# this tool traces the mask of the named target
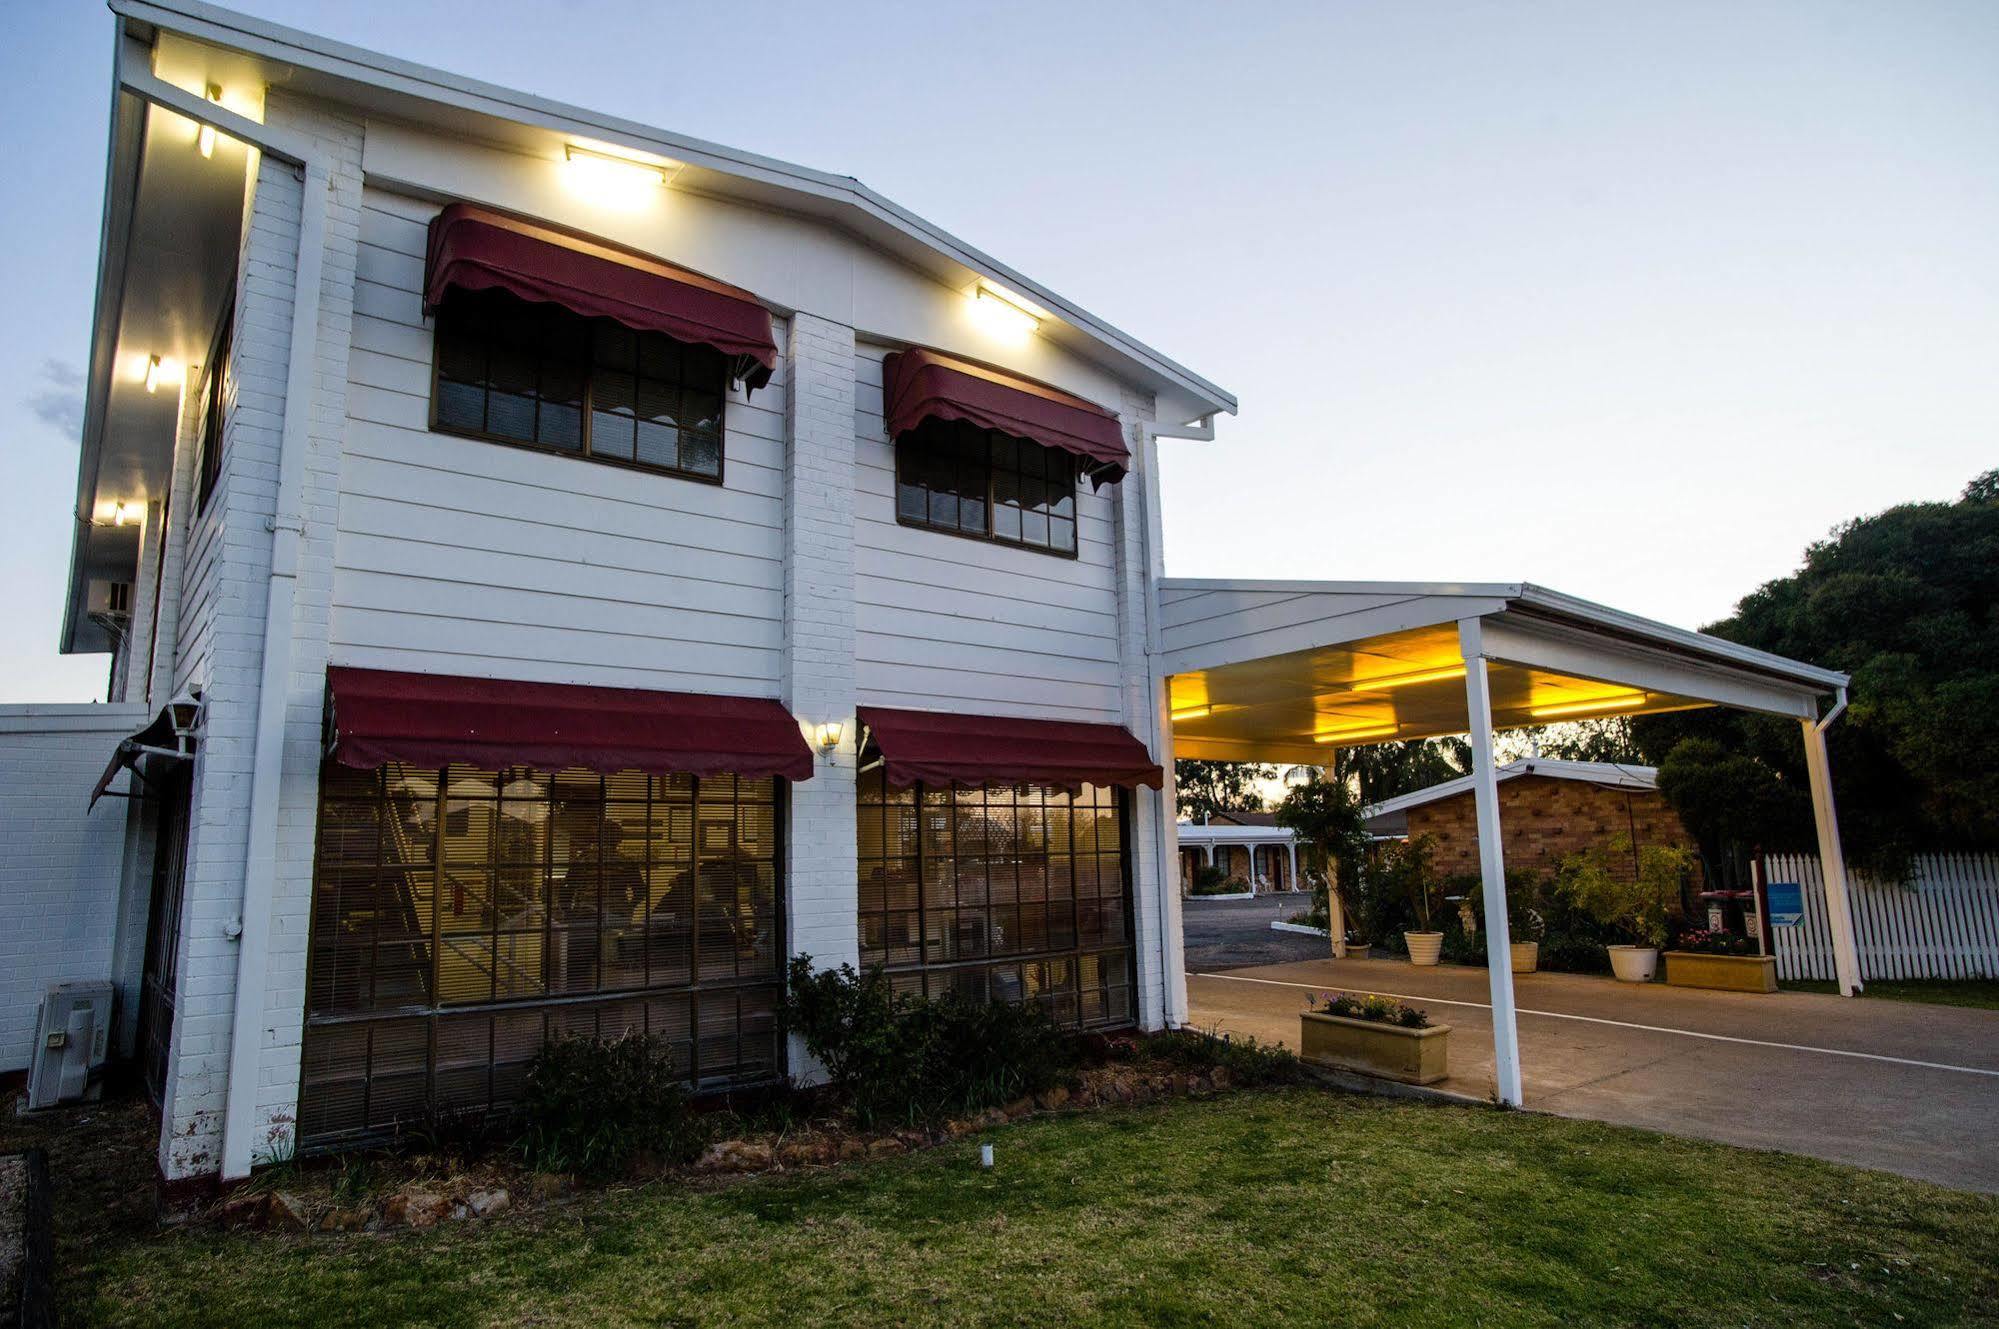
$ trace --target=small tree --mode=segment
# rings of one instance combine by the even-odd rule
[[[1329,911],[1329,891],[1340,890],[1343,907],[1350,914],[1355,903],[1351,893],[1367,849],[1368,837],[1358,800],[1346,782],[1325,780],[1313,769],[1305,784],[1291,789],[1275,810],[1276,824],[1292,831],[1303,855],[1307,872],[1315,876],[1313,891],[1315,908]]]
[[[1610,845],[1596,845],[1564,859],[1556,877],[1556,890],[1574,908],[1603,925],[1624,931],[1639,945],[1659,947],[1666,943],[1669,917],[1679,900],[1682,883],[1692,861],[1692,853],[1678,846],[1648,845],[1639,850],[1637,872],[1630,878],[1621,877],[1612,867],[1613,860],[1621,863],[1631,852],[1629,841],[1622,839]]]
[[[1221,814],[1264,811],[1264,801],[1254,788],[1256,782],[1275,778],[1275,769],[1269,766],[1247,763],[1187,759],[1174,762],[1178,813],[1199,822]]]

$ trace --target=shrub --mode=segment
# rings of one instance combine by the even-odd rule
[[[851,965],[815,972],[807,955],[791,960],[782,1014],[786,1029],[799,1034],[861,1126],[890,1122],[915,1124],[986,1108],[1051,1087],[1075,1069],[1080,1052],[1077,1040],[1054,1024],[1039,1007],[1001,1002],[975,1003],[950,993],[934,999],[896,991],[878,966],[860,974]]]
[[[1557,876],[1555,892],[1575,911],[1646,946],[1662,946],[1667,938],[1670,916],[1678,902],[1683,878],[1693,858],[1684,848],[1650,844],[1639,850],[1637,870],[1629,880],[1611,867],[1610,854],[1629,854],[1630,841],[1624,838],[1608,846],[1598,845],[1564,858]]]
[[[572,1038],[547,1042],[529,1066],[524,1095],[524,1124],[517,1146],[531,1167],[601,1176],[621,1170],[635,1158],[646,1153],[671,1163],[692,1159],[705,1141],[689,1109],[681,1073],[675,1068],[670,1048],[660,1039],[637,1033],[614,1039]]]
[[[1419,1029],[1429,1027],[1430,1021],[1426,1012],[1384,996],[1322,993],[1318,1010],[1322,1013],[1339,1017],[1395,1025],[1406,1028]]]
[[[1219,893],[1227,880],[1226,870],[1212,864],[1202,863],[1195,867],[1192,878],[1191,893],[1195,895],[1206,895]]]
[[[1259,1086],[1297,1083],[1303,1078],[1301,1064],[1295,1053],[1280,1045],[1265,1044],[1249,1036],[1239,1037],[1184,1029],[1142,1035],[1137,1051],[1182,1067],[1207,1070],[1226,1069],[1236,1085]]]

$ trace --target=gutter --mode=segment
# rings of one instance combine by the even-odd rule
[[[276,496],[268,526],[272,539],[254,739],[244,885],[240,914],[233,925],[239,942],[220,1173],[225,1182],[248,1176],[255,1162],[253,1130],[258,1098],[278,838],[278,809],[295,627],[295,600],[303,527],[301,491],[316,394],[318,328],[331,165],[303,139],[265,126],[158,79],[150,70],[150,47],[130,38],[119,47],[118,86],[122,90],[256,147],[261,153],[293,166],[302,186]]]

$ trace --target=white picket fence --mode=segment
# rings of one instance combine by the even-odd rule
[[[1999,854],[1950,854],[1918,855],[1911,879],[1905,883],[1881,883],[1849,868],[1850,894],[1862,980],[1999,978]],[[1766,859],[1767,881],[1800,883],[1804,915],[1797,926],[1771,928],[1780,979],[1833,979],[1836,973],[1820,861],[1816,856],[1772,855]]]

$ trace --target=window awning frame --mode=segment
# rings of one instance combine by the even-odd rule
[[[1129,469],[1130,453],[1117,415],[1101,406],[1051,386],[925,348],[914,348],[886,355],[883,367],[884,421],[891,439],[898,439],[928,420],[962,421],[1080,457],[1094,487],[1120,481]]]
[[[857,712],[865,770],[880,766],[889,784],[901,789],[921,785],[964,788],[1027,784],[1051,785],[1073,792],[1085,785],[1162,788],[1164,772],[1134,735],[1119,725],[862,706]],[[870,750],[876,760],[865,762]]]
[[[712,347],[729,359],[732,376],[751,391],[768,383],[778,359],[770,311],[753,293],[617,244],[550,223],[466,202],[453,202],[432,218],[427,235],[424,312],[434,312],[452,290],[500,290],[531,302],[557,305],[585,318],[607,318],[635,330],[659,332],[678,341]]]

